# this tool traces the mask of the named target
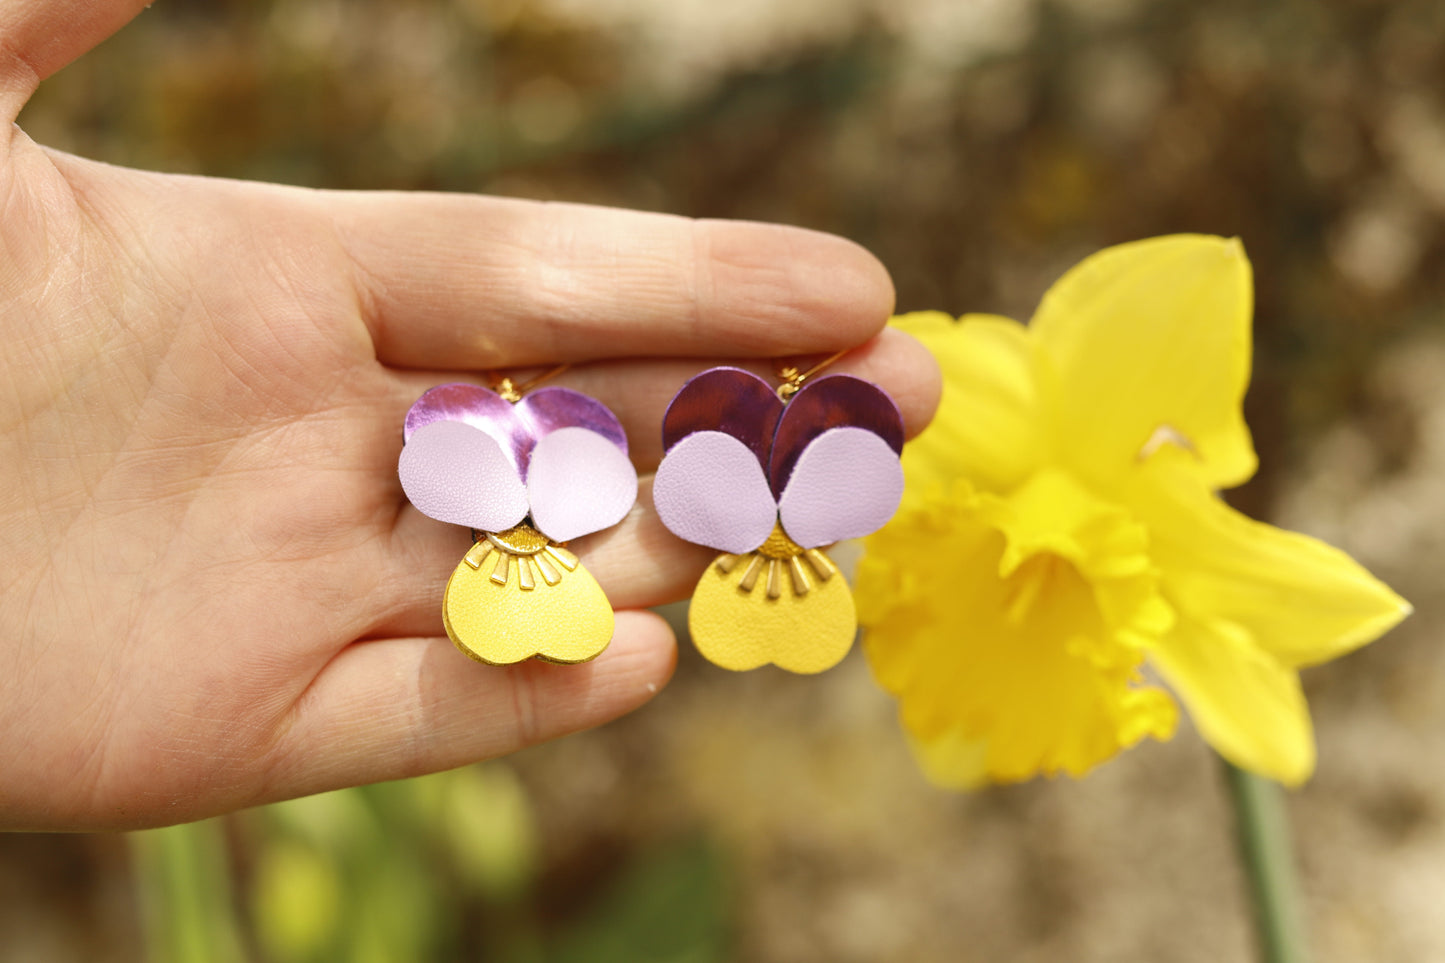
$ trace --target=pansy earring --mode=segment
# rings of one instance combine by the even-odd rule
[[[443,384],[426,392],[407,412],[398,472],[408,498],[424,515],[472,529],[474,543],[454,571],[446,587],[443,610],[445,629],[459,650],[476,661],[508,665],[533,657],[560,663],[586,662],[604,651],[613,636],[614,614],[598,583],[562,542],[618,524],[636,500],[637,474],[627,456],[627,437],[617,417],[599,401],[567,388],[548,387],[527,393],[504,379],[498,392],[466,383]]]
[[[653,500],[663,523],[678,537],[722,551],[696,584],[688,622],[694,642],[705,657],[726,669],[747,670],[772,662],[789,671],[811,674],[832,667],[846,655],[856,634],[856,614],[850,589],[822,548],[840,540],[870,534],[889,520],[901,501],[903,478],[899,459],[905,434],[898,408],[884,390],[855,376],[834,375],[807,382],[811,372],[784,371],[784,383],[777,391],[753,373],[733,367],[712,368],[688,381],[673,398],[663,420],[664,457],[655,477]]]

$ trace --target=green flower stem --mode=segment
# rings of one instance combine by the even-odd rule
[[[1298,890],[1287,814],[1281,787],[1277,784],[1224,762],[1235,814],[1241,854],[1249,878],[1261,957],[1263,963],[1306,963],[1308,956],[1304,929],[1299,908]]]
[[[129,834],[144,922],[148,963],[186,963],[203,960],[213,963],[245,963],[231,888],[230,867],[221,821],[209,821]]]

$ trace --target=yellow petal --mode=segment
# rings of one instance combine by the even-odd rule
[[[531,559],[503,555],[492,551],[474,569],[470,556],[459,563],[448,582],[444,596],[443,617],[445,629],[459,650],[476,661],[497,665],[513,664],[533,657],[568,664],[590,661],[609,645],[614,631],[614,611],[597,582],[579,562],[571,570],[560,564],[546,563],[558,579],[555,584],[544,578]],[[533,587],[524,590],[524,575]]]
[[[1065,274],[1046,295],[1030,325],[1039,359],[1038,375],[1056,435],[1053,442],[1065,463],[1107,489],[1161,438],[1185,438],[1197,455],[1200,473],[1213,488],[1231,487],[1249,478],[1257,461],[1241,408],[1250,370],[1251,269],[1238,240],[1180,234],[1115,246],[1093,255]]]
[[[1090,555],[1094,549],[1129,551],[1141,543],[1101,531],[1106,525],[1128,526],[1130,520],[1085,497],[1032,486],[1009,502],[958,481],[949,489],[926,495],[865,542],[866,554],[859,564],[857,594],[867,653],[879,683],[900,698],[900,715],[931,778],[945,785],[966,786],[981,780],[1020,781],[1041,773],[1078,775],[1144,737],[1168,738],[1177,714],[1166,692],[1139,685],[1140,649],[1123,641],[1124,624],[1142,633],[1158,611],[1144,602],[1151,592],[1119,591],[1104,582],[1152,582],[1153,573],[1145,566]],[[1063,530],[1057,543],[1035,537],[1044,530],[1038,512],[1054,512]]]
[[[853,645],[857,627],[854,602],[845,578],[821,552],[812,552],[791,560],[771,559],[755,553],[738,556],[721,556],[709,565],[697,584],[689,608],[689,630],[694,643],[703,656],[722,668],[743,672],[771,663],[791,672],[810,674],[826,670],[841,661]]]
[[[931,740],[925,741],[908,734],[908,743],[922,771],[930,782],[940,787],[959,790],[971,790],[981,788],[989,783],[988,742],[969,738],[960,730],[954,728]]]
[[[1011,319],[971,314],[958,321],[941,312],[920,312],[896,317],[892,323],[920,340],[934,354],[942,370],[944,385],[940,407],[930,427],[904,450],[903,463],[911,488],[964,476],[984,490],[1003,492],[1012,488],[1041,462],[1041,432],[1033,381],[1031,351],[1026,328]]]
[[[908,732],[908,743],[920,767],[929,781],[943,788],[965,791],[980,788],[991,782],[1021,781],[1034,773],[1014,774],[996,764],[989,740],[969,738],[962,729],[954,728],[930,738],[923,738]],[[1121,749],[1131,746],[1147,736],[1162,740],[1170,738],[1177,724],[1177,709],[1167,694],[1157,688],[1126,689],[1120,697],[1123,704],[1123,716],[1132,722],[1120,732],[1118,741]],[[1063,771],[1074,777],[1083,776],[1090,765],[1063,766]],[[1046,775],[1055,775],[1057,770],[1048,768]]]
[[[1234,764],[1293,786],[1302,783],[1313,771],[1315,755],[1311,723],[1297,673],[1257,647],[1246,630],[1224,620],[1203,621],[1184,617],[1151,654],[1151,660],[1184,703],[1204,738],[1219,753]]]
[[[1142,465],[1126,495],[1133,512],[1147,524],[1151,537],[1150,555],[1162,572],[1165,595],[1176,607],[1198,618],[1227,620],[1247,631],[1254,644],[1290,668],[1331,660],[1377,638],[1411,612],[1409,604],[1342,551],[1313,538],[1257,522],[1232,509],[1205,486],[1194,471],[1190,454],[1168,445]]]

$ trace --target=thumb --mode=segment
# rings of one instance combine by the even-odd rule
[[[13,122],[40,82],[106,39],[148,5],[148,0],[0,0],[0,121]]]

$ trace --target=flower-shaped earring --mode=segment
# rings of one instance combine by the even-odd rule
[[[502,394],[468,383],[443,384],[426,392],[408,411],[398,471],[407,497],[418,510],[435,519],[472,528],[474,543],[447,583],[443,611],[446,633],[465,655],[488,664],[511,664],[534,656],[559,663],[580,663],[598,656],[610,642],[615,624],[611,607],[597,582],[561,543],[617,524],[636,500],[637,475],[627,456],[627,435],[615,415],[599,401],[567,388],[548,387],[523,395],[504,380]]]
[[[832,667],[849,651],[856,633],[856,614],[850,589],[821,548],[840,540],[870,534],[889,520],[900,503],[904,483],[899,459],[905,434],[898,408],[882,389],[857,377],[834,375],[803,383],[808,376],[785,371],[786,383],[776,391],[762,378],[739,368],[723,367],[707,370],[687,382],[672,400],[663,421],[664,456],[656,475],[652,497],[663,523],[680,538],[723,551],[704,573],[692,597],[688,627],[702,655],[726,669],[747,670],[772,662],[792,672],[813,673]]]

